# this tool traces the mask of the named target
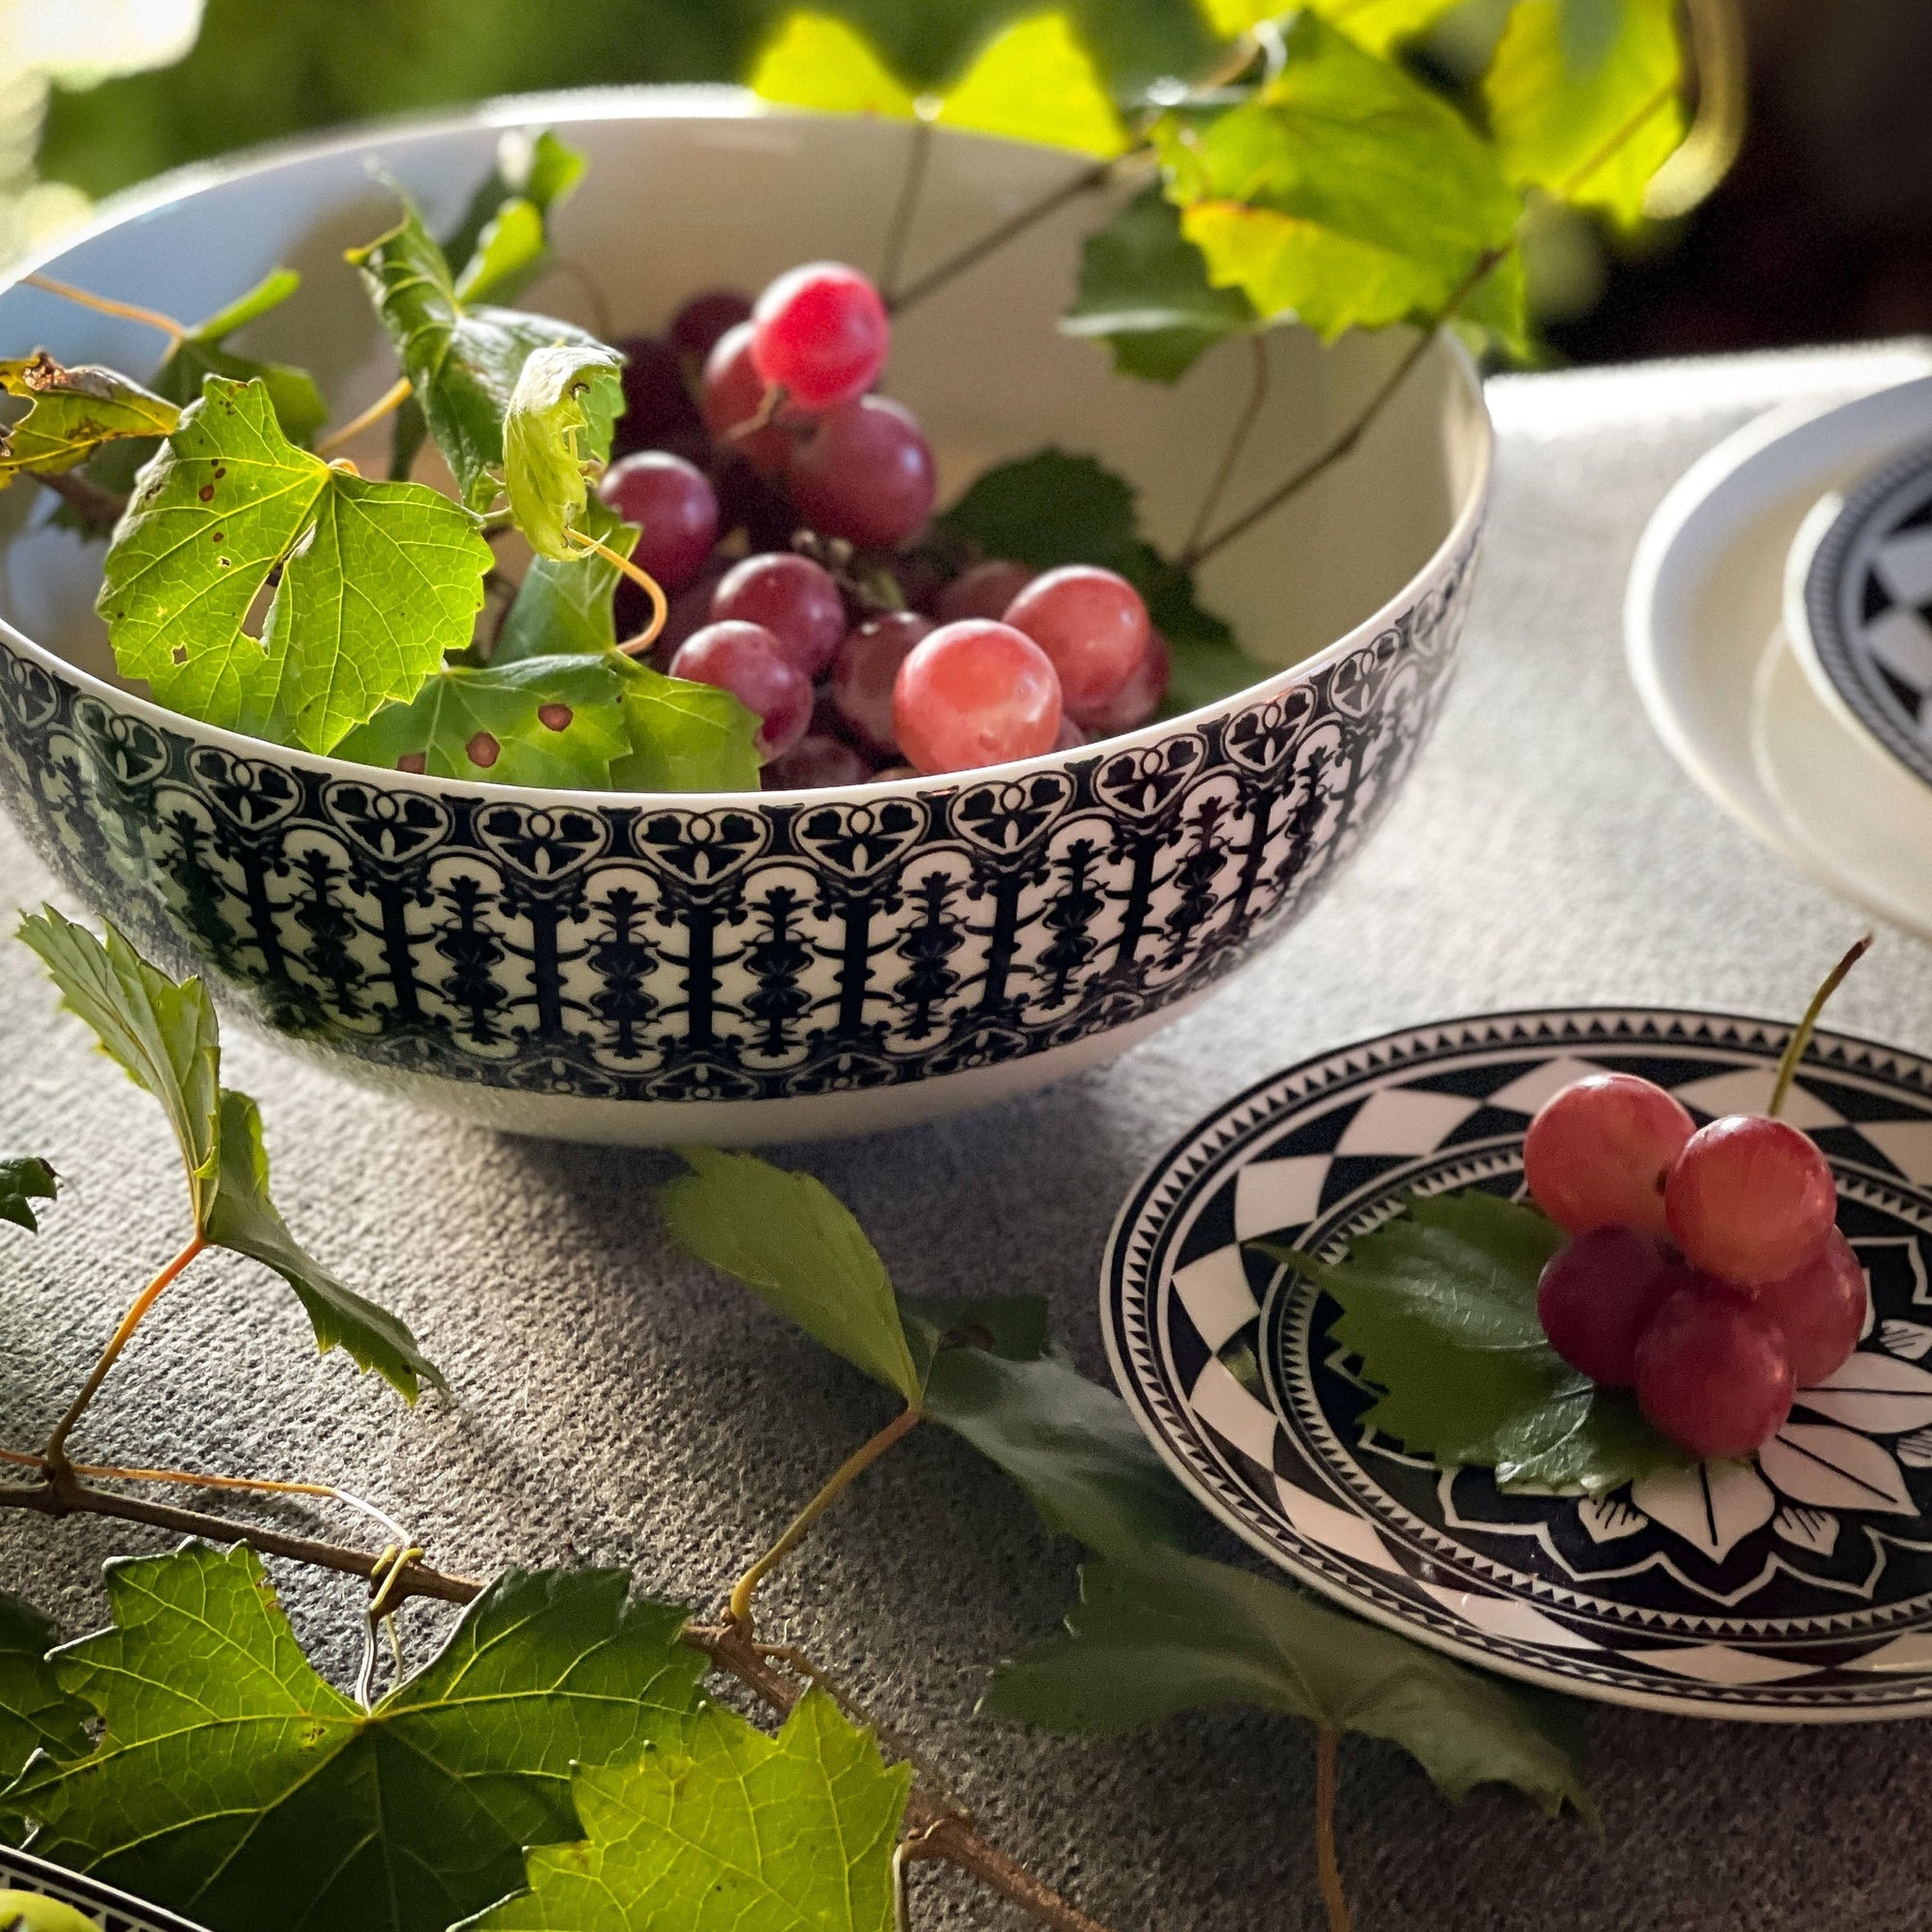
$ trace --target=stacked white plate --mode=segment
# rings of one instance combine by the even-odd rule
[[[1736,818],[1793,864],[1872,913],[1932,939],[1932,376],[1821,412],[1807,404],[1777,411],[1728,439],[1691,468],[1659,507],[1639,545],[1625,606],[1630,669],[1654,725],[1678,760]]]

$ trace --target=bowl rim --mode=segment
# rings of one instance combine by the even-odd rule
[[[208,724],[82,669],[0,616],[0,639],[49,674],[163,731],[257,762],[295,763],[330,779],[382,784],[382,788],[543,808],[602,810],[647,806],[698,812],[841,803],[863,805],[1063,771],[1076,758],[1155,746],[1210,719],[1269,700],[1338,664],[1376,637],[1471,541],[1485,515],[1493,474],[1495,434],[1474,359],[1454,329],[1441,329],[1421,359],[1446,355],[1454,378],[1474,404],[1474,468],[1446,533],[1397,590],[1351,629],[1306,657],[1191,711],[1081,746],[963,771],[811,788],[721,791],[635,791],[550,788],[387,770]],[[429,139],[484,128],[646,120],[820,122],[843,118],[767,102],[736,84],[639,84],[493,97],[469,107],[359,121],[344,131],[286,136],[182,166],[104,199],[91,221],[0,270],[0,297],[89,242],[198,193],[280,167],[364,150],[381,138]],[[1028,149],[1079,166],[1076,152],[963,129],[938,128],[947,141]]]

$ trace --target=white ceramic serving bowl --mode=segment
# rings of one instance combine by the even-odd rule
[[[255,742],[166,713],[118,679],[93,604],[99,552],[51,525],[27,485],[0,496],[0,786],[33,841],[81,897],[164,957],[207,971],[226,1005],[353,1074],[507,1129],[608,1141],[771,1141],[868,1130],[984,1103],[1103,1061],[1172,1017],[1303,909],[1378,818],[1436,714],[1466,601],[1489,479],[1490,427],[1468,359],[1446,339],[1433,347],[1350,456],[1206,568],[1200,589],[1260,662],[1250,690],[1104,745],[960,776],[828,791],[724,796],[548,793],[380,771]],[[525,302],[623,333],[659,325],[696,288],[758,285],[803,257],[876,263],[908,152],[906,125],[773,113],[732,89],[576,93],[276,148],[171,177],[106,209],[98,224],[29,269],[189,319],[213,311],[280,262],[301,270],[304,288],[236,346],[309,365],[344,419],[392,381],[394,365],[342,250],[380,232],[395,207],[375,167],[408,187],[438,231],[454,221],[506,128],[550,126],[589,155],[589,175],[555,225],[566,265]],[[1113,378],[1103,350],[1058,333],[1082,238],[1107,206],[1085,195],[900,318],[889,378],[932,437],[947,500],[987,464],[1051,444],[1094,455],[1137,482],[1147,532],[1173,548],[1192,518],[1247,389],[1247,357],[1214,354],[1172,390]],[[1331,440],[1407,344],[1396,334],[1320,345],[1292,330],[1271,337],[1271,393],[1225,501],[1246,502]],[[906,270],[914,276],[1084,166],[1065,153],[937,130]],[[20,283],[0,287],[0,355],[37,348],[145,373],[161,347],[152,332]]]

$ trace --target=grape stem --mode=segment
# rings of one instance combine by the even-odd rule
[[[1341,1880],[1334,1827],[1339,1776],[1339,1732],[1331,1726],[1319,1726],[1316,1735],[1315,1833],[1319,1882],[1327,1916],[1329,1932],[1351,1932],[1351,1918]]]
[[[1851,947],[1822,980],[1780,1056],[1766,1117],[1777,1118],[1788,1096],[1798,1067],[1809,1044],[1824,1007],[1852,969],[1872,946],[1875,935],[1868,930]]]
[[[168,334],[172,344],[179,344],[188,333],[186,327],[164,313],[142,306],[99,296],[73,285],[43,273],[29,273],[20,278],[27,284],[102,313],[141,323]]]
[[[914,123],[906,169],[895,206],[883,251],[876,286],[889,312],[896,300],[894,292],[900,273],[916,210],[923,190],[932,143],[932,122],[922,113]]]
[[[412,394],[412,383],[404,376],[365,410],[317,443],[314,453],[325,460],[355,437],[398,409]]]
[[[1265,333],[1256,332],[1249,337],[1253,356],[1249,395],[1235,424],[1182,548],[1183,560],[1197,554],[1209,523],[1222,498],[1240,455],[1264,406],[1267,394],[1269,371]]]
[[[565,535],[602,556],[645,591],[652,604],[652,617],[643,630],[615,647],[622,655],[636,657],[647,652],[663,630],[668,615],[668,603],[665,592],[654,577],[598,539],[580,530],[567,530]]]

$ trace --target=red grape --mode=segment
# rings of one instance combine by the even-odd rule
[[[1089,743],[1087,735],[1080,725],[1064,711],[1057,735],[1052,749],[1063,752],[1080,748]]]
[[[1036,573],[1024,564],[1008,559],[991,559],[970,566],[941,591],[934,607],[939,622],[947,623],[973,618],[1002,620],[1014,598],[1032,582]]]
[[[934,501],[936,479],[932,454],[911,412],[886,397],[863,396],[829,411],[794,444],[784,477],[805,522],[826,535],[845,538],[862,549],[894,550],[925,525]]]
[[[1864,1273],[1849,1242],[1834,1227],[1814,1255],[1789,1274],[1760,1285],[1753,1293],[1758,1306],[1783,1334],[1796,1385],[1803,1389],[1823,1380],[1849,1357],[1862,1331],[1869,1300]]]
[[[738,325],[720,337],[705,360],[701,381],[702,422],[721,448],[738,455],[763,475],[777,475],[782,469],[790,453],[790,440],[785,430],[773,422],[747,434],[733,434],[765,409],[767,383],[753,364],[751,354],[752,324]]]
[[[857,270],[838,263],[817,262],[796,267],[774,280],[759,296],[753,311],[751,352],[757,374],[808,410],[825,410],[862,394],[872,384],[886,360],[891,329],[885,307],[872,284]]]
[[[760,777],[765,789],[797,789],[853,785],[869,781],[874,766],[863,753],[838,738],[814,731],[806,733],[786,753],[764,766]]]
[[[689,462],[664,452],[646,451],[626,456],[607,469],[597,487],[600,497],[627,522],[641,526],[632,560],[655,579],[668,594],[692,581],[708,555],[718,534],[718,502],[708,478]]]
[[[1670,1171],[1663,1200],[1669,1235],[1695,1266],[1720,1279],[1751,1287],[1790,1273],[1814,1253],[1833,1225],[1836,1207],[1835,1185],[1828,1162],[1808,1137],[1782,1121],[1761,1116],[1730,1115],[1710,1122],[1688,1140]]]
[[[845,606],[836,582],[821,566],[796,553],[777,552],[749,556],[733,566],[718,585],[712,604],[712,619],[742,621],[761,626],[775,636],[781,648],[809,680],[818,677],[832,662],[846,629]]]
[[[1051,749],[1058,734],[1062,710],[1060,686],[1051,661],[1029,637],[1002,623],[969,620],[938,628],[916,645],[900,667],[894,690],[894,724],[898,742],[915,767],[928,774],[971,769],[1037,755]]]
[[[1671,1166],[1694,1130],[1690,1117],[1673,1097],[1651,1082],[1624,1073],[1600,1073],[1579,1080],[1547,1100],[1530,1124],[1524,1147],[1525,1179],[1538,1207],[1573,1236],[1605,1226],[1635,1227],[1657,1236],[1665,1233],[1663,1188]]]
[[[718,341],[729,329],[752,319],[752,302],[739,291],[723,289],[703,292],[687,299],[674,316],[667,331],[671,345],[681,355],[689,356],[701,363]]]
[[[675,351],[661,339],[648,336],[625,337],[616,346],[625,358],[621,379],[625,409],[613,432],[612,448],[616,455],[658,445],[665,436],[698,429],[701,420],[698,409],[692,399]]]
[[[726,689],[763,721],[754,743],[767,760],[781,756],[803,737],[810,719],[812,696],[810,680],[797,668],[770,632],[753,623],[729,621],[710,623],[691,636],[677,650],[669,666],[671,675]]]
[[[870,619],[854,628],[840,643],[831,675],[830,696],[840,723],[861,742],[882,756],[897,756],[900,751],[893,720],[894,691],[899,668],[913,648],[934,630],[931,621],[914,611],[898,611]]]
[[[1170,674],[1170,652],[1161,632],[1151,630],[1144,659],[1113,697],[1079,714],[1077,721],[1093,739],[1096,740],[1137,729],[1154,717],[1165,697]]]
[[[1777,1432],[1788,1415],[1795,1388],[1783,1336],[1747,1294],[1719,1283],[1700,1281],[1672,1294],[1656,1313],[1635,1348],[1635,1390],[1642,1412],[1662,1433],[1693,1454],[1707,1459],[1747,1456]]]
[[[1604,1227],[1579,1236],[1564,1246],[1544,1267],[1537,1288],[1538,1317],[1549,1344],[1574,1367],[1599,1383],[1626,1386],[1634,1380],[1637,1341],[1665,1298],[1696,1280],[1692,1270],[1664,1257],[1653,1236],[1631,1228]]]
[[[1137,590],[1116,573],[1093,566],[1073,565],[1050,570],[1033,580],[1010,603],[1004,621],[1032,638],[1056,667],[1065,701],[1077,712],[1103,704],[1121,691],[1146,656],[1150,632],[1148,613]]]

